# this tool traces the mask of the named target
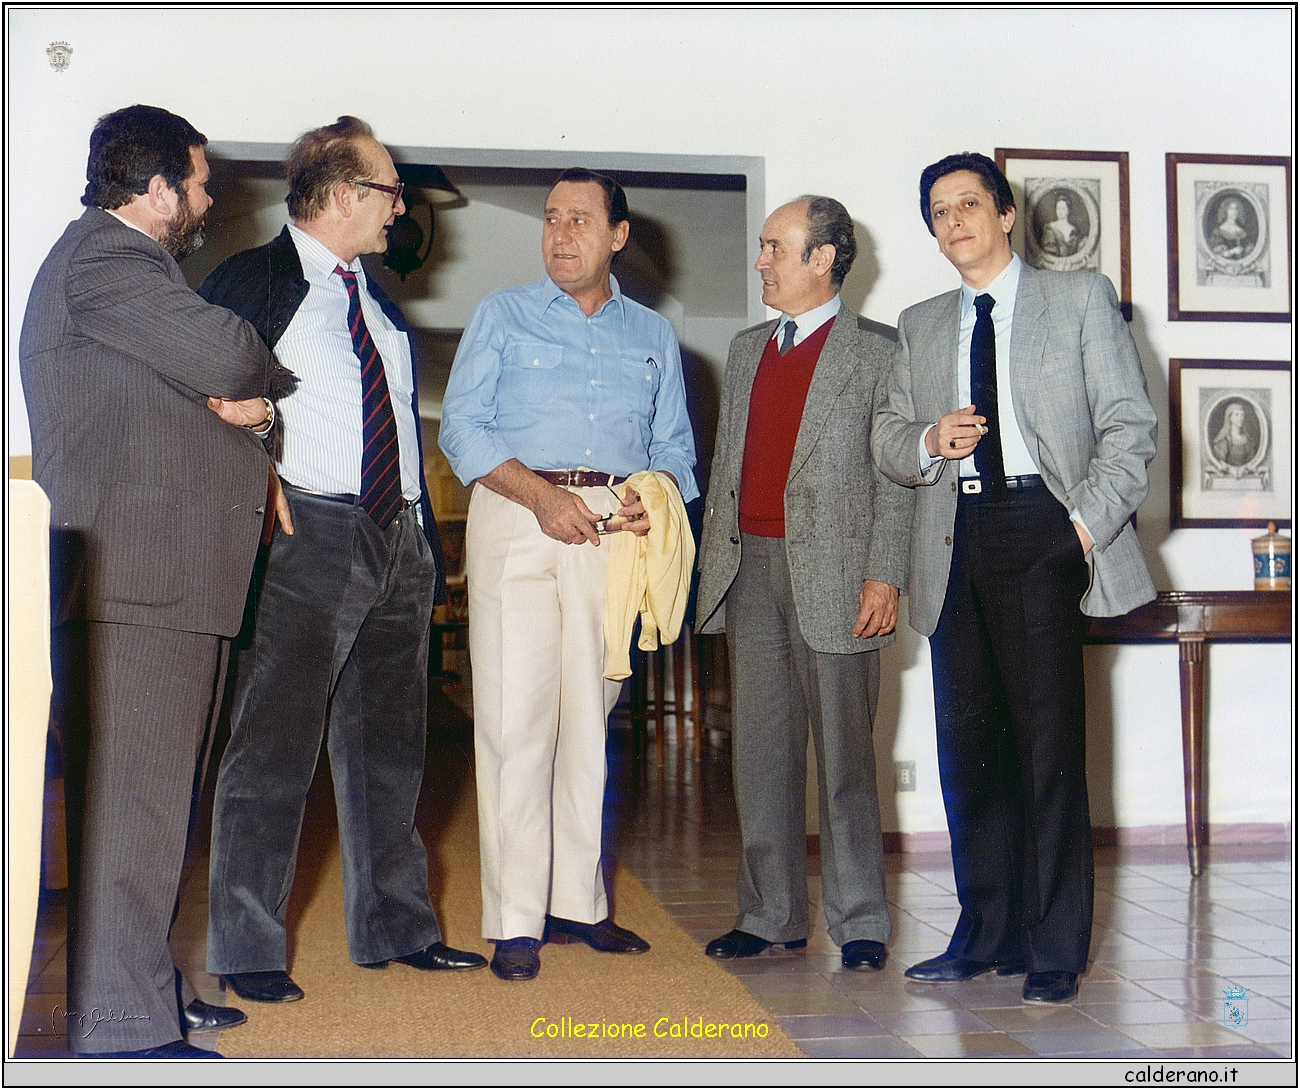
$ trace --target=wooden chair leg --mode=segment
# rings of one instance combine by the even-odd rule
[[[694,760],[699,761],[702,756],[702,743],[705,726],[705,709],[702,692],[700,653],[700,640],[691,630],[685,643],[689,645],[692,713],[694,730],[693,749]]]
[[[663,765],[665,757],[667,718],[665,708],[665,673],[662,647],[657,651],[649,653],[653,659],[654,677],[654,696],[650,717],[655,722],[656,738],[656,753],[659,764]]]

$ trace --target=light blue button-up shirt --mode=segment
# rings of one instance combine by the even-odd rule
[[[612,298],[590,317],[550,279],[490,294],[478,305],[460,342],[443,401],[439,443],[457,477],[466,485],[513,457],[534,470],[588,469],[624,477],[644,469],[669,472],[677,479],[684,502],[699,496],[694,477],[695,449],[687,413],[680,352],[671,326],[662,316],[623,296],[611,275]]]

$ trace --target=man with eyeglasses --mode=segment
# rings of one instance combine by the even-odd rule
[[[272,243],[227,258],[204,282],[199,293],[249,319],[298,382],[279,402],[275,463],[281,486],[274,499],[281,526],[270,535],[261,578],[254,581],[255,616],[251,638],[240,650],[231,715],[231,736],[218,777],[212,835],[207,966],[243,998],[266,1002],[300,1000],[304,991],[288,976],[285,920],[305,802],[325,728],[339,821],[349,955],[356,964],[379,970],[394,960],[421,970],[467,970],[486,966],[484,957],[445,946],[427,890],[427,855],[413,821],[424,762],[429,625],[433,606],[446,593],[441,548],[423,475],[414,369],[404,317],[359,263],[360,254],[385,252],[388,228],[405,208],[394,162],[364,122],[349,116],[299,137],[286,159],[290,223]]]

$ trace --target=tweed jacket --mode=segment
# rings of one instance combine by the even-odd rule
[[[1011,392],[1016,422],[1046,486],[1068,511],[1076,509],[1096,543],[1087,556],[1091,582],[1080,607],[1088,615],[1118,616],[1155,597],[1155,590],[1130,519],[1148,492],[1147,467],[1155,453],[1157,418],[1149,399],[1141,362],[1108,278],[1096,273],[1054,273],[1025,266],[1021,267],[1010,344]],[[946,593],[957,504],[958,462],[945,460],[921,474],[918,452],[921,436],[942,415],[960,409],[957,370],[960,289],[933,298],[905,310],[899,320],[900,353],[874,426],[873,447],[878,465],[891,479],[915,489],[917,501],[910,556],[909,619],[912,626],[927,637],[935,630]]]
[[[33,443],[33,475],[52,500],[52,546],[56,556],[55,621],[65,620],[69,609],[94,620],[229,636],[238,632],[262,524],[267,482],[267,451],[250,431],[224,422],[206,406],[209,395],[242,400],[265,395],[274,360],[252,326],[226,309],[209,305],[189,288],[175,260],[160,244],[99,208],[90,208],[67,228],[42,265],[31,290],[20,340],[20,366]]]
[[[210,302],[227,308],[251,322],[268,347],[273,350],[308,293],[309,285],[304,276],[297,248],[286,225],[277,237],[265,245],[237,253],[227,258],[211,272],[199,288],[199,294]],[[446,602],[445,563],[424,470],[418,391],[418,365],[412,360],[412,404],[417,426],[416,431],[419,454],[421,495],[420,504],[424,533],[430,544],[437,567],[435,603]],[[371,275],[366,278],[366,289],[399,331],[409,333],[404,316]],[[293,387],[291,378],[284,383],[284,392]]]
[[[844,654],[875,649],[893,641],[893,632],[861,640],[852,636],[863,580],[871,579],[903,588],[906,584],[907,546],[915,492],[889,481],[872,464],[870,441],[873,414],[884,395],[884,384],[899,350],[893,330],[841,309],[835,318],[815,369],[805,404],[784,494],[786,550],[800,631],[808,645],[818,652]],[[697,613],[702,633],[725,629],[725,599],[740,566],[741,538],[738,526],[738,499],[751,392],[758,365],[777,323],[770,321],[740,332],[731,343],[720,408],[718,432],[702,535]]]

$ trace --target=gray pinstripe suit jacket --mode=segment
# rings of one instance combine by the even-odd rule
[[[32,432],[33,476],[51,498],[53,534],[71,539],[78,557],[76,579],[87,619],[231,636],[238,632],[261,526],[267,481],[267,454],[251,432],[226,423],[205,406],[208,395],[244,399],[266,394],[273,358],[252,326],[226,309],[206,303],[188,287],[175,260],[161,245],[100,209],[90,208],[67,228],[42,265],[30,294],[20,342],[20,369]]]
[[[878,648],[894,640],[893,633],[862,640],[852,636],[862,582],[868,578],[903,588],[906,582],[907,546],[915,491],[890,482],[872,464],[870,441],[873,414],[884,395],[884,384],[899,350],[893,330],[841,309],[822,349],[807,396],[785,490],[786,549],[800,630],[807,644],[818,652],[846,654]],[[738,524],[738,499],[751,392],[758,365],[776,322],[767,322],[740,332],[733,340],[726,369],[699,561],[701,574],[697,607],[701,633],[719,632],[725,628],[725,597],[739,569],[741,552]]]
[[[1121,615],[1156,596],[1130,517],[1148,493],[1147,466],[1154,456],[1157,422],[1138,355],[1109,279],[1096,273],[1047,273],[1024,264],[1021,269],[1012,328],[1010,368],[1016,422],[1048,489],[1069,511],[1076,508],[1096,543],[1087,558],[1092,580],[1080,606],[1086,615]],[[960,290],[941,295],[904,310],[899,322],[900,354],[888,384],[888,394],[874,424],[873,451],[883,472],[917,492],[908,589],[910,625],[927,637],[935,630],[946,592],[957,503],[957,462],[944,461],[921,474],[917,450],[922,435],[940,416],[959,409],[957,363]]]

